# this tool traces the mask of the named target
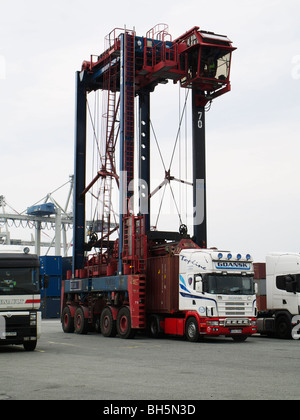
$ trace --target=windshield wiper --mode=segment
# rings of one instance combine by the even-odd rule
[[[231,292],[234,294],[242,294],[242,290],[240,289],[235,289],[235,290]]]

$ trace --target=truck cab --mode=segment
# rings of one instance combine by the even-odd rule
[[[279,309],[287,311],[291,314],[300,314],[300,254],[273,254],[266,257],[266,280],[267,302],[267,307],[272,310]]]
[[[0,252],[0,345],[22,344],[27,351],[32,351],[36,348],[37,340],[40,335],[41,326],[40,297],[40,280],[39,271],[40,263],[37,255],[30,255],[27,251],[22,253]]]
[[[266,306],[259,311],[257,320],[259,333],[271,336],[274,335],[281,339],[294,338],[299,339],[299,326],[297,323],[300,313],[300,254],[294,253],[272,253],[266,256],[265,270],[266,274]],[[261,278],[260,277],[257,269],[257,278]]]
[[[238,341],[242,341],[252,334],[256,332],[256,317],[257,313],[255,292],[253,278],[253,263],[250,255],[235,254],[227,251],[204,250],[200,249],[194,250],[182,250],[179,256],[179,309],[186,312],[193,311],[198,317],[200,328],[200,334],[233,336]]]

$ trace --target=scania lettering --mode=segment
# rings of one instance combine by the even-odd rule
[[[40,335],[41,324],[40,299],[40,295],[39,258],[35,255],[31,255],[28,253],[10,253],[0,252],[0,345],[22,344],[27,351],[33,351],[36,347],[37,341]]]

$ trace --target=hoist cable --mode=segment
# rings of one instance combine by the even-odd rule
[[[165,184],[165,186],[162,198],[160,204],[158,214],[156,220],[156,222],[155,226],[157,226],[161,211],[163,201],[166,190],[166,185],[168,184]]]
[[[173,198],[174,203],[177,211],[180,222],[180,224],[183,224],[180,212],[175,198],[173,190],[170,183],[169,182],[170,191],[171,189],[171,194]]]
[[[150,119],[150,124],[154,137],[158,150],[163,166],[165,171],[166,171],[166,167],[164,161],[161,150],[159,146],[159,145],[155,131],[151,120]]]
[[[170,175],[170,170],[172,165],[175,154],[176,149],[178,142],[180,143],[181,128],[184,116],[186,115],[187,100],[188,100],[189,93],[189,89],[187,89],[183,109],[180,116],[180,110],[179,113],[179,127],[177,133],[173,150],[170,162],[169,171],[166,170],[166,168],[156,135],[154,129],[152,122],[150,121],[151,126],[152,130],[159,153],[165,172],[165,174],[169,173]],[[177,211],[180,223],[181,224],[183,224],[180,210],[176,201],[174,192],[171,186],[170,182],[170,178],[165,184],[165,188],[162,196],[159,208],[158,217],[157,215],[156,225],[157,225],[165,195],[167,182],[169,184],[172,197]],[[187,204],[186,207],[187,209]]]
[[[187,101],[189,94],[189,89],[186,94],[184,106],[182,112],[181,119],[180,117],[179,127],[177,133],[175,142],[171,158],[169,168],[170,171],[172,165],[178,141],[180,132],[181,131],[181,127],[183,119],[183,117],[185,114],[185,110],[187,105]]]
[[[101,154],[99,146],[99,144],[96,131],[94,122],[92,116],[88,100],[87,101],[86,100],[87,104],[87,105],[90,118],[90,122],[91,122],[94,135],[94,140],[96,141],[98,152],[98,153],[101,161]]]

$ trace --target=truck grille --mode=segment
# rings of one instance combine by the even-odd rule
[[[218,303],[218,310],[219,316],[250,316],[251,314],[251,306],[242,301],[228,301],[220,300]]]
[[[30,321],[29,315],[25,315],[23,316],[19,316],[5,317],[6,321],[6,324],[7,328],[15,328],[22,327],[28,325],[29,325]]]
[[[245,310],[245,303],[243,302],[225,302],[225,315],[229,315],[227,316],[234,315],[246,315]]]
[[[28,311],[28,315],[24,313],[20,315],[13,312],[9,314],[4,314],[5,322],[5,328],[6,338],[5,340],[1,339],[0,344],[18,344],[23,343],[24,337],[36,337],[36,325],[30,325],[30,314]]]
[[[243,302],[225,302],[225,314],[226,316],[245,315],[245,303]]]

